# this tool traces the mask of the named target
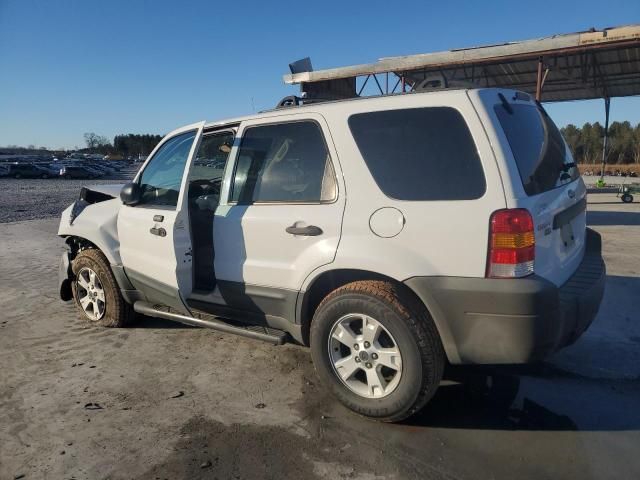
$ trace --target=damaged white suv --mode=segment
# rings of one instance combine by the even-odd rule
[[[537,360],[574,341],[593,322],[603,294],[605,273],[598,234],[586,228],[586,189],[561,134],[541,106],[524,93],[497,89],[463,89],[307,104],[220,122],[193,124],[168,134],[152,153],[130,185],[84,187],[78,200],[62,214],[59,232],[69,247],[61,259],[60,288],[62,300],[74,299],[83,317],[102,326],[125,326],[136,312],[280,343],[287,340],[309,345],[318,375],[345,405],[362,414],[391,422],[410,416],[431,398],[439,384],[445,364],[521,363]]]

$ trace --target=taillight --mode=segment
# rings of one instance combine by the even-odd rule
[[[535,237],[533,220],[528,210],[524,209],[505,209],[494,212],[491,217],[487,269],[487,277],[500,278],[514,278],[527,276],[534,272],[535,247]]]

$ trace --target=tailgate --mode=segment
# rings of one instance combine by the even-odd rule
[[[584,254],[586,227],[586,189],[570,151],[561,134],[542,106],[525,94],[511,92],[510,94],[497,93],[493,109],[505,135],[513,157],[505,160],[515,162],[520,178],[511,180],[522,185],[521,193],[516,193],[515,204],[519,207],[528,209],[533,218],[535,231],[535,273],[559,286],[565,282],[577,268]]]
[[[535,231],[536,252],[534,270],[536,274],[545,278],[560,286],[575,272],[583,257],[586,238],[586,190],[583,181],[579,179],[567,185],[529,198],[527,207],[533,216]]]

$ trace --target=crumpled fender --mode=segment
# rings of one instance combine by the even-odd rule
[[[119,251],[120,245],[117,230],[117,218],[121,203],[118,198],[81,206],[84,208],[78,208],[76,202],[63,211],[58,230],[58,235],[62,237],[76,236],[88,240],[101,250],[112,265],[121,265],[121,259]]]

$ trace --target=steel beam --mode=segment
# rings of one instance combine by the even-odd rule
[[[542,98],[543,66],[543,57],[541,56],[538,60],[537,72],[536,87],[536,91],[535,95],[536,101],[540,102]]]
[[[603,143],[602,160],[601,176],[600,177],[601,181],[603,179],[605,170],[607,153],[608,140],[609,122],[610,104],[610,100],[609,96],[604,98],[605,104],[605,123]]]

